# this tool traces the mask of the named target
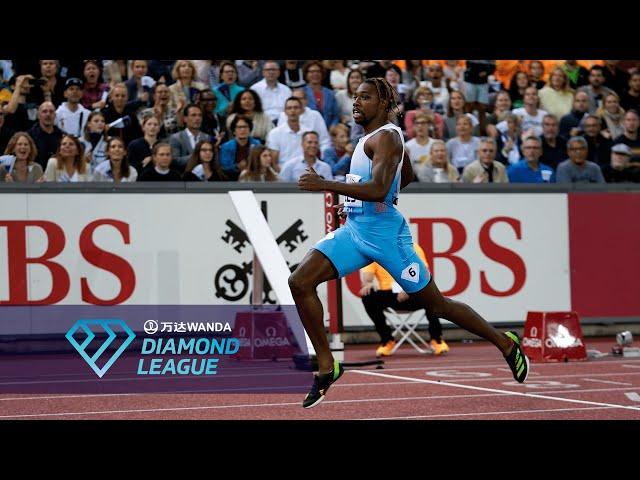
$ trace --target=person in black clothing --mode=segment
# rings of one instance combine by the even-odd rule
[[[27,98],[27,103],[32,103],[39,106],[45,101],[51,101],[57,107],[61,105],[65,100],[64,94],[65,80],[59,74],[59,64],[58,60],[39,60],[40,65],[39,78],[30,82],[38,85],[32,88]]]
[[[221,115],[216,113],[217,98],[211,89],[207,88],[200,91],[197,101],[198,105],[201,107],[203,114],[202,122],[200,130],[208,134],[214,138],[220,135],[227,136],[228,132],[226,128],[226,123]]]
[[[109,100],[106,107],[101,110],[109,127],[108,136],[120,136],[127,146],[133,140],[142,136],[142,130],[138,121],[136,111],[144,105],[141,101],[137,101],[128,102],[128,93],[127,88],[124,83],[119,83],[112,88],[109,94]]]
[[[605,86],[615,91],[620,96],[627,89],[630,77],[629,73],[618,67],[619,60],[605,60],[605,64],[603,68],[603,74],[605,78],[604,85]]]
[[[561,65],[561,67],[566,73],[570,83],[570,87],[575,90],[581,86],[588,85],[589,71],[585,68],[577,63],[577,60],[566,60],[564,64]]]
[[[572,111],[561,118],[560,123],[560,134],[566,140],[581,133],[581,124],[584,116],[587,112],[589,107],[589,97],[587,93],[583,91],[580,91],[575,94]]]
[[[307,85],[302,72],[302,63],[296,60],[285,60],[285,61],[281,69],[281,74],[278,81],[292,89]]]
[[[609,163],[602,165],[601,169],[606,182],[611,183],[636,182],[640,181],[639,169],[635,168],[629,168],[629,162],[631,155],[631,147],[621,143],[614,146],[611,150],[611,154]]]
[[[631,167],[640,167],[640,140],[639,135],[640,117],[638,112],[634,110],[630,110],[624,113],[623,122],[624,133],[613,140],[614,145],[617,144],[622,143],[630,147],[632,152],[631,155]]]
[[[130,166],[136,169],[139,174],[145,169],[153,168],[153,162],[151,162],[152,152],[153,147],[158,141],[158,137],[160,129],[160,121],[156,115],[152,113],[146,113],[142,120],[142,128],[144,135],[140,138],[133,140],[128,146],[128,151],[127,160]]]
[[[560,162],[564,161],[567,157],[567,144],[565,139],[559,135],[559,126],[557,116],[550,114],[543,116],[543,133],[541,136],[543,151],[540,162],[545,164],[551,167],[555,170]]]
[[[138,178],[138,181],[158,181],[167,182],[176,181],[180,182],[183,181],[180,174],[175,170],[170,167],[172,160],[171,146],[167,143],[163,142],[159,142],[152,148],[152,159],[154,167],[144,170]]]
[[[202,140],[197,143],[191,156],[185,168],[185,172],[183,175],[183,181],[227,181],[229,180],[222,170],[217,158],[216,151],[216,145],[209,140]]]
[[[0,111],[0,156],[4,153],[10,139],[15,132],[11,129],[5,125],[4,116],[4,112]]]
[[[628,83],[628,88],[625,88],[623,92],[620,96],[620,103],[622,108],[626,111],[633,109],[640,112],[640,72],[634,72],[630,77]]]
[[[601,123],[600,119],[594,115],[586,115],[583,121],[584,137],[587,140],[588,148],[587,160],[596,163],[601,166],[609,163],[612,144],[612,140],[605,137],[601,134]]]
[[[31,136],[35,143],[37,148],[37,156],[35,161],[45,170],[49,159],[57,152],[63,135],[62,130],[54,125],[56,114],[55,105],[51,102],[43,102],[38,109],[38,121],[27,133]]]
[[[5,123],[6,127],[14,131],[27,131],[33,126],[37,112],[37,105],[32,103],[27,104],[26,99],[29,95],[33,86],[33,75],[20,75],[12,77],[9,81],[9,86],[13,88],[12,97],[8,103],[0,107],[0,111],[5,112]]]
[[[367,68],[365,76],[366,78],[385,77],[386,72],[391,66],[393,64],[391,60],[375,60],[372,65]]]

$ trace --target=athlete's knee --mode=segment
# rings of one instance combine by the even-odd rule
[[[316,285],[297,270],[289,275],[288,282],[289,286],[293,295],[295,296],[303,294],[311,290],[315,289]]]
[[[452,305],[452,301],[446,297],[442,297],[438,300],[433,302],[429,302],[425,309],[428,317],[443,318],[448,318],[450,310]]]

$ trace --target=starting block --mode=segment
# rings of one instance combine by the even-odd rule
[[[576,312],[528,312],[525,324],[522,345],[524,353],[534,362],[586,361],[588,358],[579,319]]]

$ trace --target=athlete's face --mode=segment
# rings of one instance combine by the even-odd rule
[[[378,114],[381,107],[382,106],[375,86],[367,83],[362,83],[357,89],[354,95],[353,116],[355,123],[362,125],[366,125]]]

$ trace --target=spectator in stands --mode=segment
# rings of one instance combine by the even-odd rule
[[[434,140],[431,145],[428,160],[421,164],[415,168],[415,173],[420,182],[441,183],[456,183],[459,179],[459,171],[448,161],[448,155],[445,143],[441,140]]]
[[[427,81],[429,72],[428,67],[422,64],[422,60],[405,60],[405,69],[402,70],[401,83],[406,86],[408,96],[411,96],[415,90],[417,88],[422,84],[420,83]]]
[[[407,86],[401,83],[402,73],[400,68],[397,65],[393,64],[386,70],[384,77],[398,94],[399,98],[397,108],[398,124],[404,129],[403,119],[405,110],[405,103],[410,101],[411,96],[407,94],[408,90]]]
[[[0,152],[4,152],[10,140],[14,133],[14,131],[9,128],[5,126],[5,115],[1,108],[0,110]]]
[[[516,163],[509,165],[507,169],[508,178],[510,183],[547,183],[551,182],[554,171],[551,167],[541,162],[540,160],[542,153],[542,142],[540,138],[535,136],[529,136],[524,141],[523,146],[524,158]]]
[[[183,122],[182,113],[186,104],[183,104],[185,97],[181,96],[178,101],[177,110],[169,105],[171,96],[169,88],[165,83],[157,82],[152,89],[154,102],[152,107],[139,110],[137,114],[138,123],[142,124],[142,119],[147,116],[151,115],[155,115],[160,122],[160,130],[158,134],[158,139],[162,140],[179,131],[180,126]],[[209,90],[211,96],[215,97],[212,92]],[[203,132],[210,133],[203,128]],[[202,95],[199,100],[202,101]]]
[[[458,116],[456,127],[457,136],[451,139],[446,142],[447,150],[452,164],[461,172],[468,165],[478,158],[477,153],[480,140],[477,136],[472,136],[472,130],[473,128],[471,120],[465,115]]]
[[[386,71],[393,63],[391,60],[375,60],[366,68],[365,75],[366,78],[381,77],[385,77]]]
[[[311,126],[303,123],[300,119],[303,109],[303,103],[298,97],[290,97],[285,104],[285,114],[287,118],[287,122],[280,124],[268,133],[266,145],[271,149],[279,171],[285,163],[294,158],[302,156],[302,136],[304,132],[313,130]]]
[[[320,146],[321,152],[331,147],[331,141],[327,126],[323,118],[321,113],[308,107],[308,99],[306,90],[303,88],[295,88],[292,93],[293,97],[298,98],[302,102],[303,110],[299,120],[301,124],[318,133],[320,140]],[[279,116],[278,125],[279,126],[287,122],[287,115],[284,113]],[[301,151],[299,155],[303,155]]]
[[[279,115],[284,112],[284,106],[286,99],[290,97],[292,92],[289,87],[278,81],[280,73],[280,68],[278,63],[272,60],[268,60],[264,64],[262,72],[264,78],[258,82],[251,86],[251,90],[257,92],[260,97],[264,111],[273,123],[277,122]]]
[[[234,137],[220,146],[220,164],[225,175],[232,181],[236,181],[241,171],[247,167],[250,150],[252,146],[261,144],[259,140],[251,136],[251,132],[253,128],[252,120],[246,116],[236,115],[228,128]]]
[[[601,121],[602,135],[605,137],[613,140],[619,136],[624,132],[624,128],[622,122],[624,111],[620,105],[620,100],[617,93],[611,92],[604,97],[603,105],[596,111],[596,115]]]
[[[605,79],[604,85],[618,94],[619,97],[625,90],[627,88],[630,77],[629,73],[618,67],[620,60],[604,60],[603,74]]]
[[[159,136],[160,128],[160,121],[156,115],[152,112],[147,112],[142,120],[142,126],[143,136],[130,142],[128,149],[127,163],[140,174],[144,169],[153,167],[151,160],[152,158],[152,150],[154,145],[160,140]]]
[[[27,107],[26,99],[33,87],[33,83],[34,79],[32,75],[20,75],[10,79],[10,87],[12,81],[15,81],[9,102],[5,104],[0,104],[0,109],[5,115],[5,124],[7,128],[13,131],[28,131],[34,123],[31,119],[36,107],[31,104]]]
[[[220,70],[220,77],[221,83],[214,89],[217,99],[216,113],[217,113],[226,117],[229,113],[233,102],[236,96],[241,92],[245,90],[245,88],[237,83],[238,74],[236,65],[231,62],[226,61],[221,63]]]
[[[578,89],[578,93],[582,91],[586,92],[589,98],[588,112],[593,115],[602,105],[604,100],[604,96],[613,91],[603,85],[605,80],[603,72],[604,68],[598,65],[594,65],[590,70],[589,79],[589,85],[583,86]]]
[[[331,127],[330,132],[333,145],[324,151],[322,157],[323,161],[330,165],[335,181],[344,181],[347,173],[349,172],[351,156],[354,150],[354,146],[349,141],[349,129],[343,124],[338,124]]]
[[[217,98],[212,90],[208,88],[204,88],[198,97],[198,104],[203,112],[203,119],[201,127],[201,130],[216,139],[217,147],[221,143],[223,139],[229,135],[227,127],[225,123],[224,117],[216,113],[217,102]]]
[[[468,116],[472,123],[473,127],[473,135],[479,135],[479,123],[477,118],[471,113],[465,113],[466,109],[466,102],[465,97],[461,91],[452,91],[449,98],[449,103],[447,109],[447,114],[444,118],[445,125],[443,132],[443,140],[447,140],[456,136],[456,130],[457,120],[460,116],[464,115]]]
[[[588,79],[589,75],[589,71],[577,63],[577,60],[566,60],[561,66],[567,76],[569,80],[570,88],[575,90],[580,87],[589,83]]]
[[[540,105],[543,110],[560,118],[567,114],[571,111],[574,99],[574,93],[569,86],[569,80],[564,70],[559,67],[555,67],[551,72],[549,79],[549,83],[539,91]]]
[[[183,180],[188,181],[227,181],[228,178],[223,171],[217,159],[216,150],[217,152],[217,146],[209,140],[201,140],[196,145],[186,166],[183,176]]]
[[[64,96],[67,101],[62,103],[56,110],[56,124],[63,132],[80,137],[84,129],[90,113],[91,112],[80,104],[83,93],[83,85],[81,80],[77,78],[70,78],[65,82]]]
[[[40,72],[40,77],[33,82],[37,82],[37,86],[31,90],[26,100],[26,103],[31,103],[38,106],[45,101],[51,101],[55,106],[60,106],[64,100],[65,80],[59,74],[59,60],[39,60]]]
[[[347,76],[347,88],[336,92],[335,96],[339,111],[341,122],[347,125],[351,122],[352,118],[353,102],[353,96],[355,92],[364,79],[364,77],[360,71],[356,69],[351,69]]]
[[[278,180],[278,174],[276,170],[276,166],[270,149],[263,145],[257,145],[251,148],[247,167],[240,174],[238,181],[243,182],[269,182]]]
[[[237,83],[244,88],[248,88],[261,80],[262,80],[262,72],[264,61],[260,60],[242,60],[236,62],[238,77]]]
[[[92,172],[100,162],[101,164],[106,158],[107,139],[105,117],[100,111],[94,111],[90,113],[81,138],[84,149],[86,161],[90,164]]]
[[[172,161],[172,146],[164,142],[157,142],[152,149],[152,154],[153,168],[145,169],[138,178],[139,182],[149,181],[172,182],[179,182],[183,180],[179,172],[171,167]]]
[[[633,72],[630,76],[628,84],[628,88],[624,90],[621,96],[620,101],[622,108],[626,111],[633,109],[640,112],[640,71],[636,71],[638,72]]]
[[[512,77],[508,91],[510,95],[512,103],[512,108],[521,108],[524,104],[524,94],[526,89],[531,83],[530,79],[527,73],[523,71],[519,71]]]
[[[582,122],[584,117],[588,110],[588,103],[589,99],[587,93],[583,91],[576,93],[574,98],[572,111],[560,118],[560,135],[566,139],[580,134],[582,129]]]
[[[148,68],[147,60],[132,60],[131,63],[132,76],[125,82],[128,90],[128,98],[131,100],[139,100],[147,107],[150,103],[151,98],[150,96],[151,90],[155,82],[151,77],[147,76]]]
[[[537,90],[534,86],[530,86],[525,89],[523,107],[513,109],[511,112],[521,118],[521,128],[525,135],[526,136],[538,136],[542,134],[542,121],[547,112],[538,108],[539,99]],[[497,124],[497,130],[505,129],[506,125]]]
[[[496,139],[497,151],[497,160],[506,166],[516,163],[522,158],[522,140],[521,117],[513,113],[510,113],[505,116],[504,124],[506,128],[503,127],[502,122],[497,127],[499,134]]]
[[[102,82],[102,71],[101,66],[97,60],[85,60],[83,71],[83,95],[81,101],[82,105],[89,110],[101,109],[105,107],[109,88],[108,84]]]
[[[640,139],[638,135],[638,130],[640,123],[640,118],[638,112],[634,110],[630,110],[624,113],[623,122],[624,131],[622,135],[614,139],[614,145],[620,143],[628,145],[632,151],[630,162],[630,166],[635,167],[640,167]]]
[[[39,164],[35,162],[37,154],[37,148],[32,138],[26,132],[18,132],[11,137],[5,150],[5,155],[0,157],[0,181],[24,183],[34,183],[40,180],[43,174],[43,170]]]
[[[255,91],[248,89],[237,95],[233,103],[232,110],[226,121],[227,128],[229,128],[234,119],[238,115],[242,115],[252,120],[253,128],[250,135],[264,143],[268,134],[274,127],[273,123],[263,110],[260,97]]]
[[[136,181],[138,176],[136,169],[130,166],[127,160],[127,150],[123,140],[118,137],[112,137],[108,139],[106,146],[106,161],[97,165],[93,173],[93,182],[100,182],[129,183]]]
[[[72,135],[64,133],[62,137],[59,148],[55,155],[49,159],[44,174],[45,181],[50,182],[86,182],[91,181],[91,174],[89,164],[85,161],[83,147],[79,139]]]
[[[445,83],[443,69],[440,63],[433,63],[428,68],[428,79],[422,82],[418,85],[430,88],[434,96],[433,101],[436,106],[435,111],[444,115],[449,101],[449,92]]]
[[[375,261],[360,270],[362,281],[362,287],[360,293],[365,310],[373,322],[376,330],[381,340],[376,352],[377,357],[392,355],[396,343],[391,330],[385,319],[384,310],[390,307],[396,310],[414,311],[423,307],[399,287],[391,275]],[[431,339],[431,346],[436,356],[448,352],[449,348],[442,338],[442,329],[439,317],[428,316],[429,332]],[[424,251],[418,244],[414,242],[413,247],[418,255],[428,267],[428,263]],[[378,290],[374,290],[374,279],[377,280]]]
[[[546,83],[543,79],[545,71],[544,69],[544,65],[541,61],[537,60],[532,60],[529,65],[529,78],[530,84],[534,85],[539,91],[544,87]]]
[[[543,120],[543,133],[541,137],[542,145],[542,162],[549,166],[555,170],[560,162],[562,162],[566,157],[567,147],[565,139],[559,135],[559,125],[557,117],[548,113]]]
[[[169,86],[170,98],[169,103],[169,107],[177,111],[181,110],[180,105],[186,105],[195,102],[197,94],[203,89],[208,86],[195,80],[196,74],[196,68],[192,61],[188,60],[177,60],[172,70],[171,77],[176,82]],[[237,76],[237,72],[233,64],[233,69]]]
[[[479,158],[466,165],[462,173],[462,181],[466,183],[508,183],[509,180],[506,174],[505,166],[501,163],[495,160],[497,151],[496,141],[490,137],[483,137],[478,140],[477,154]]]
[[[478,118],[481,130],[484,128],[485,114],[489,104],[489,88],[488,77],[494,73],[496,67],[495,60],[467,60],[464,75],[464,89],[467,102],[467,113],[471,113],[476,110],[478,111]]]
[[[122,138],[127,146],[133,139],[143,136],[140,124],[137,117],[137,111],[143,106],[142,102],[136,100],[129,102],[127,89],[124,83],[117,83],[111,87],[109,94],[109,100],[106,107],[100,111],[104,114],[108,128],[107,132],[109,136],[118,136]]]
[[[488,135],[496,139],[499,133],[496,127],[497,124],[505,120],[507,114],[511,113],[511,100],[509,92],[505,90],[503,90],[496,93],[494,111],[487,118],[486,130]]]
[[[285,60],[282,72],[279,78],[279,82],[292,89],[306,86],[305,77],[301,67],[301,63],[297,60]]]
[[[172,150],[173,167],[180,175],[184,170],[186,165],[197,143],[202,140],[212,140],[209,135],[201,131],[202,117],[202,110],[198,105],[190,104],[185,107],[183,114],[186,126],[184,129],[170,136],[169,143]]]
[[[210,60],[210,65],[209,69],[208,80],[199,80],[204,83],[208,84],[212,91],[214,91],[216,87],[220,84],[221,80],[220,79],[220,69],[221,63],[225,60]]]
[[[31,137],[34,141],[36,145],[38,154],[35,161],[44,169],[49,159],[57,152],[63,133],[55,124],[55,108],[53,102],[43,102],[38,109],[38,121],[28,132]]]
[[[583,122],[584,138],[587,140],[588,148],[587,160],[596,163],[600,166],[604,164],[608,164],[610,159],[610,153],[612,145],[612,140],[607,138],[601,134],[601,126],[600,119],[594,115],[586,115]]]
[[[333,180],[333,176],[329,165],[318,158],[319,151],[319,137],[317,133],[313,131],[307,131],[302,136],[302,145],[303,155],[290,160],[283,165],[279,177],[279,181],[290,182],[297,182],[299,178],[303,175],[308,168],[312,168],[317,174],[327,180]]]
[[[428,161],[431,147],[437,138],[433,113],[420,112],[415,116],[415,120],[411,121],[414,135],[412,139],[405,143],[405,147],[415,172],[420,165]]]
[[[629,167],[629,162],[631,155],[631,147],[621,143],[612,147],[610,159],[609,163],[601,166],[602,173],[604,178],[607,183],[613,183],[636,182],[640,181],[640,177],[635,170],[638,170]]]
[[[439,105],[435,103],[433,93],[429,87],[419,87],[414,93],[414,100],[410,102],[412,106],[408,110],[405,116],[404,123],[407,138],[413,138],[413,124],[415,116],[419,113],[427,113],[433,117],[435,128],[433,135],[436,138],[442,138],[444,130],[444,119],[439,109]]]
[[[445,65],[443,65],[443,74],[445,79],[445,83],[449,91],[460,91],[464,88],[463,83],[463,78],[465,70],[463,66],[459,64],[459,60],[445,60]]]
[[[350,70],[345,64],[345,60],[329,60],[329,79],[330,87],[336,92],[347,88],[347,77]]]
[[[307,83],[304,89],[307,97],[308,107],[321,113],[327,127],[328,128],[338,123],[340,119],[337,105],[333,91],[321,85],[325,75],[325,71],[322,65],[319,61],[310,61],[305,63],[303,70],[304,77]]]
[[[569,158],[558,165],[556,172],[556,183],[605,183],[600,167],[596,164],[586,160],[588,147],[587,142],[583,137],[575,136],[569,139],[568,143],[568,152]]]

